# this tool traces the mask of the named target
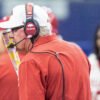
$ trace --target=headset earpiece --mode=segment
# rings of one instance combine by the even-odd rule
[[[30,37],[35,39],[39,34],[40,28],[38,23],[35,19],[34,21],[33,14],[34,9],[33,6],[30,4],[26,4],[26,23],[24,25],[24,30],[26,35]]]

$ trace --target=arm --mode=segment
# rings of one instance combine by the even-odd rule
[[[29,62],[25,62],[20,65],[19,72],[19,92],[20,100],[45,100],[45,93],[44,88],[41,81],[40,71],[38,66],[33,62],[35,61],[27,61]]]

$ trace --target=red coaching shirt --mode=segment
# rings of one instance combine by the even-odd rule
[[[1,56],[0,54],[0,100],[19,100],[18,89],[18,78],[15,70],[12,64],[8,54],[6,51],[5,54],[4,52]],[[24,55],[25,54],[20,54],[20,58],[22,58]]]
[[[62,80],[62,70],[61,66],[55,56],[51,54],[45,53],[35,53],[38,52],[47,52],[55,51],[60,53],[60,59],[64,66],[64,80],[65,84],[64,91],[64,95],[65,99],[63,100],[91,100],[90,88],[89,75],[89,65],[86,57],[82,51],[79,47],[72,43],[66,42],[62,40],[60,40],[54,36],[49,36],[45,37],[41,37],[36,41],[32,50],[33,53],[30,52],[24,57],[19,69],[19,92],[20,100],[62,100],[63,83]]]

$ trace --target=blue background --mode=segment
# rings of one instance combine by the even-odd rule
[[[94,36],[95,30],[97,26],[100,22],[100,4],[94,3],[71,3],[70,6],[70,15],[69,19],[60,20],[59,23],[59,32],[63,37],[66,40],[75,42],[80,45],[83,50],[84,50],[87,55],[89,55],[93,50]]]

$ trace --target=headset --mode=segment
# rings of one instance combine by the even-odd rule
[[[39,35],[40,29],[39,23],[35,20],[33,16],[34,16],[34,8],[32,4],[29,3],[25,5],[26,17],[26,22],[24,24],[24,31],[27,37],[30,37],[31,41],[37,37]]]
[[[26,22],[24,24],[24,31],[28,39],[29,38],[33,44],[34,40],[35,39],[38,37],[40,31],[40,27],[38,22],[35,20],[33,16],[34,12],[34,8],[32,4],[28,3],[25,5],[26,17]],[[8,47],[8,48],[12,48],[21,42],[25,39],[26,39],[26,37],[24,38],[18,42],[14,44],[10,44]]]

